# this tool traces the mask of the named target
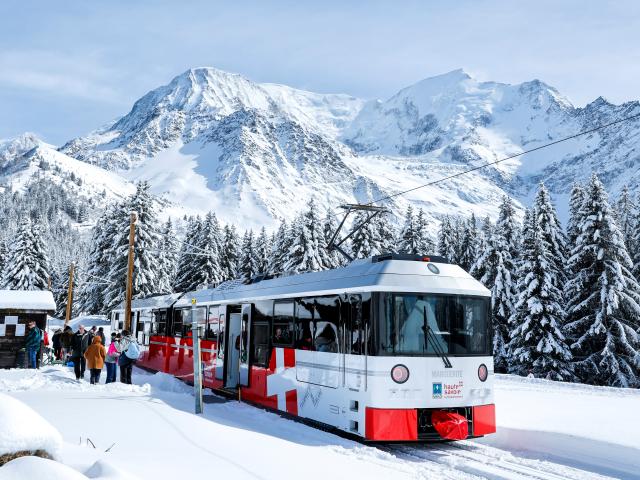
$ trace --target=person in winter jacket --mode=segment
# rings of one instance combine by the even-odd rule
[[[63,347],[62,338],[62,329],[57,329],[54,333],[52,337],[52,346],[54,354],[56,360],[62,360],[62,351]]]
[[[101,339],[101,343],[104,347],[105,346],[106,340],[103,327],[99,327],[97,333],[97,334]]]
[[[25,347],[29,364],[29,368],[37,368],[37,359],[38,353],[40,349],[41,343],[41,331],[36,325],[35,321],[30,321],[28,324],[29,329],[27,334],[25,338]]]
[[[39,368],[42,361],[43,354],[49,350],[50,341],[49,340],[48,332],[44,329],[40,329],[41,342],[40,347],[38,351],[36,363],[37,363],[37,368]]]
[[[106,367],[107,371],[107,376],[106,383],[111,383],[116,381],[116,377],[117,365],[119,354],[117,348],[117,344],[119,340],[115,332],[112,332],[111,337],[111,342],[109,346],[105,360]]]
[[[90,384],[99,384],[100,373],[104,365],[106,354],[105,347],[102,345],[100,336],[96,335],[93,339],[92,344],[87,349],[84,354],[84,358],[86,359],[87,366],[90,371]]]
[[[73,336],[71,344],[71,360],[73,361],[75,374],[78,381],[85,376],[86,361],[84,355],[89,346],[89,334],[85,330],[83,325],[80,325],[77,332]]]
[[[131,376],[133,366],[136,360],[128,357],[127,352],[131,343],[133,342],[137,343],[135,339],[127,330],[123,330],[121,339],[117,345],[117,350],[120,355],[118,359],[118,364],[120,367],[120,383],[131,384],[132,382]]]
[[[71,346],[72,340],[74,335],[72,329],[68,324],[64,328],[61,338],[63,351],[63,355],[66,361],[66,357],[70,356],[71,350]]]

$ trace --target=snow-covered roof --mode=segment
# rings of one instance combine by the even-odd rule
[[[194,297],[198,303],[242,301],[252,299],[285,298],[300,295],[311,296],[363,292],[418,292],[445,293],[478,296],[490,296],[490,291],[457,265],[443,263],[399,260],[389,260],[374,262],[369,259],[356,261],[343,268],[287,276],[245,284],[238,282],[227,282],[214,289],[199,290],[186,293],[175,303],[175,307],[190,306]],[[435,273],[428,268],[429,264],[436,266],[439,273]]]
[[[165,308],[169,307],[175,303],[182,295],[182,293],[174,293],[172,294],[158,295],[132,300],[132,310],[146,309]],[[125,302],[121,302],[114,311],[124,311],[125,307]]]
[[[8,290],[0,290],[0,309],[40,310],[49,311],[56,311],[56,306],[52,292],[48,290],[36,291]]]

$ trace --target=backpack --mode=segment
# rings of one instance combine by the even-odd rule
[[[138,360],[141,354],[140,349],[136,341],[134,340],[129,343],[129,344],[125,353],[125,354],[129,359],[134,360]]]
[[[116,347],[115,342],[112,342],[109,346],[107,353],[109,355],[114,357],[118,355],[118,353]]]

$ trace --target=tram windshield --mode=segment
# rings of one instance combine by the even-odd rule
[[[383,305],[380,311],[379,333],[380,355],[436,355],[440,353],[459,355],[489,355],[491,351],[488,317],[490,298],[452,295],[420,294],[383,294]]]

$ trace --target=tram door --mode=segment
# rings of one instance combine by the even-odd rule
[[[241,321],[242,317],[241,313],[229,313],[228,330],[228,336],[227,355],[225,361],[226,375],[225,388],[237,388],[239,381],[239,377],[241,333]]]
[[[344,316],[343,320],[345,329],[345,336],[346,340],[345,345],[344,373],[345,385],[349,390],[358,391],[365,389],[366,366],[365,343],[365,327],[362,312],[362,300],[360,295],[350,295],[346,297],[347,305],[343,305],[342,311]]]
[[[242,304],[241,317],[240,352],[239,370],[240,376],[240,385],[245,386],[249,386],[250,357],[251,331],[252,309],[252,304]]]

